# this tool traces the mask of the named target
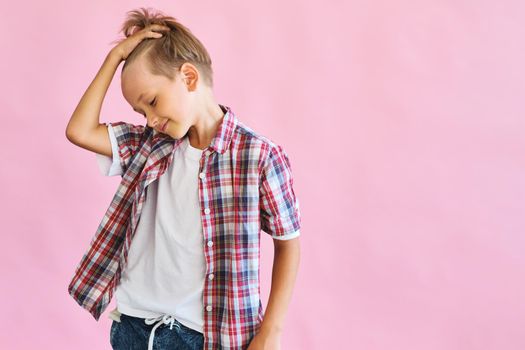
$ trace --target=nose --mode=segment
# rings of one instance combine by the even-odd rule
[[[157,116],[153,116],[151,117],[146,117],[147,119],[147,123],[149,127],[154,128],[157,126],[159,126],[160,121],[158,117]]]

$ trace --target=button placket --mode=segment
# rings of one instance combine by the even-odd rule
[[[212,152],[208,149],[204,151],[205,157],[200,160],[203,162],[203,168],[202,166],[203,171],[200,171],[198,176],[201,181],[202,179],[201,188],[203,187],[206,180],[206,165],[208,162],[208,158]],[[206,314],[211,313],[213,309],[212,304],[205,305]],[[206,245],[211,248],[213,245],[213,241],[206,239],[207,234],[205,234]],[[210,208],[204,208],[204,212],[207,216],[211,212]],[[214,279],[214,274],[210,273],[208,276],[208,280],[210,281]],[[206,298],[208,292],[207,290],[208,288],[205,284],[204,298]],[[207,317],[206,316],[204,322],[208,323],[212,321]],[[205,251],[206,257],[209,253],[209,250],[207,248]],[[205,341],[207,337],[207,334],[204,335]],[[203,204],[206,205],[205,201]]]

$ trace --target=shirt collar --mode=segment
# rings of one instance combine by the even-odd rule
[[[237,125],[237,119],[230,107],[219,104],[219,105],[225,114],[219,127],[214,137],[211,142],[209,147],[214,150],[222,154],[228,149],[235,129]]]

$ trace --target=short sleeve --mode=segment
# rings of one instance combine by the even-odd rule
[[[121,168],[123,173],[125,173],[133,157],[139,148],[144,135],[145,126],[141,125],[135,125],[121,121],[109,123],[112,128],[116,141]]]
[[[261,229],[272,236],[273,239],[285,240],[294,238],[300,236],[300,218],[299,201],[295,194],[293,186],[293,178],[289,158],[281,146],[277,146],[272,148],[262,166],[259,189],[260,201],[260,215]]]
[[[112,149],[112,158],[102,154],[96,154],[98,164],[100,173],[105,176],[111,176],[122,175],[123,173],[120,161],[117,142],[112,126],[108,125],[107,127]]]

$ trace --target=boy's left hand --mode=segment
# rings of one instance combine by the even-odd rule
[[[281,350],[280,343],[280,333],[276,332],[266,332],[262,330],[254,336],[251,341],[247,350]]]

